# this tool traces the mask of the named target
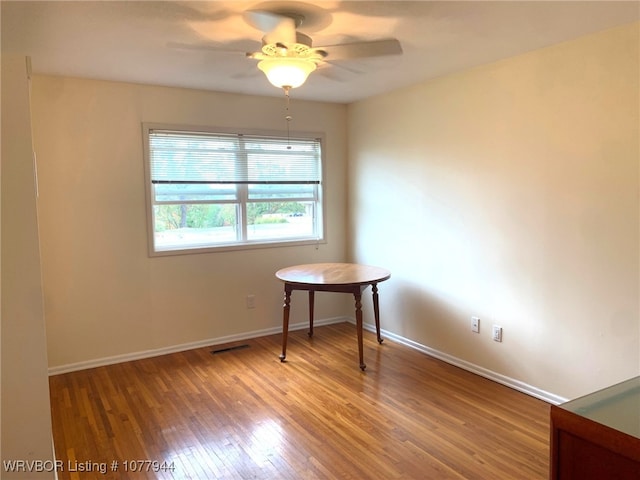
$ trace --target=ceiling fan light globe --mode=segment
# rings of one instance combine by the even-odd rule
[[[291,88],[296,88],[302,85],[306,80],[309,74],[316,69],[316,65],[313,61],[297,58],[288,58],[271,58],[262,60],[258,64],[258,68],[264,72],[270,83],[278,88],[290,87]]]

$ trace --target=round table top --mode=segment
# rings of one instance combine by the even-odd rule
[[[315,263],[313,264],[297,265],[281,269],[276,272],[276,277],[284,282],[311,285],[339,285],[368,284],[380,282],[388,279],[391,275],[389,271],[379,267],[348,263]]]

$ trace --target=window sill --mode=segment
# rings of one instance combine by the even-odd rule
[[[152,246],[149,249],[149,257],[159,257],[196,254],[215,253],[272,248],[291,247],[326,244],[326,239],[305,239],[305,240],[262,242],[235,244],[228,244],[212,247],[213,246],[186,248],[171,250],[154,250]]]

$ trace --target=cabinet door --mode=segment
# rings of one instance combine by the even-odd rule
[[[552,406],[551,411],[551,479],[556,480],[640,480],[640,440],[560,408]]]

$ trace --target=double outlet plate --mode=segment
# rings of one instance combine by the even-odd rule
[[[494,324],[492,328],[492,339],[497,342],[502,342],[502,327]],[[480,317],[471,317],[471,331],[476,333],[480,333]]]

